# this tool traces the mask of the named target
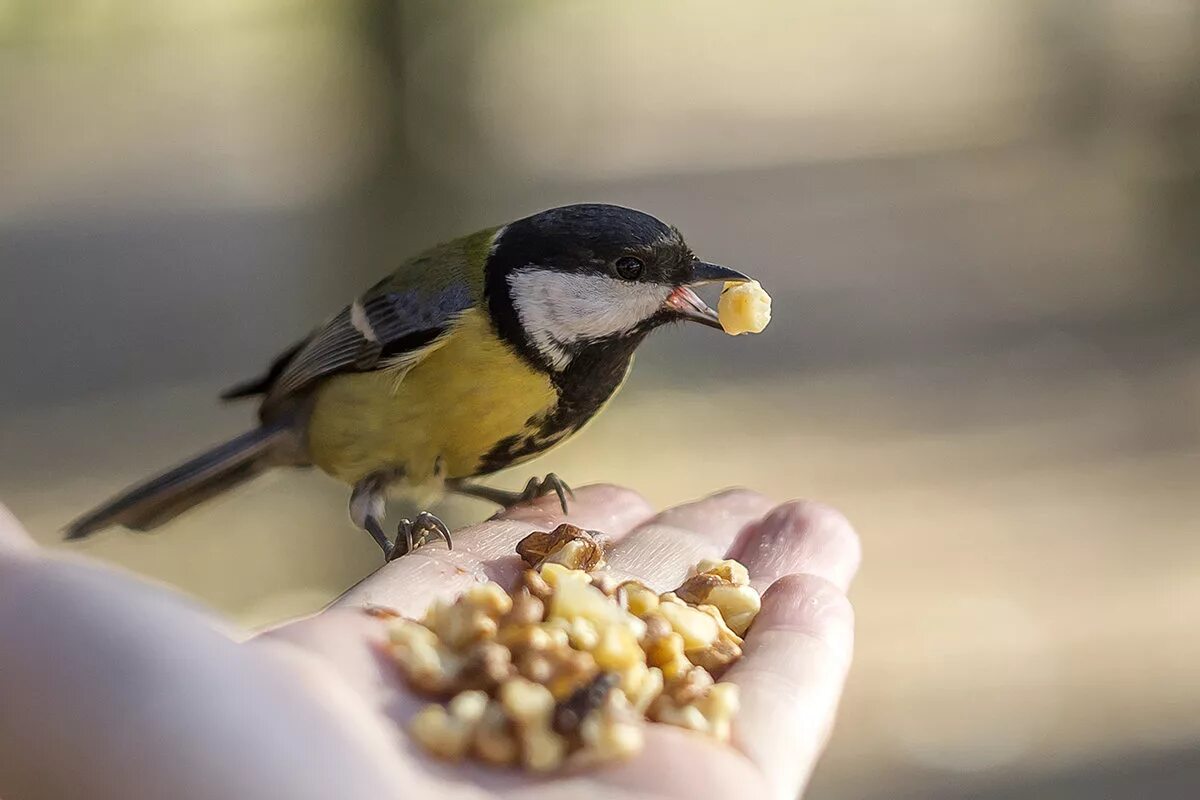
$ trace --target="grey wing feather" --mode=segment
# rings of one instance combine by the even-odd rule
[[[301,345],[270,386],[266,401],[272,402],[293,394],[317,380],[339,372],[384,369],[408,369],[447,332],[460,314],[473,306],[473,300],[466,286],[455,286],[433,294],[415,288],[392,292],[378,286],[330,319]]]

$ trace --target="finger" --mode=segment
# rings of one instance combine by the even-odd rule
[[[724,553],[733,543],[740,532],[751,522],[761,518],[775,507],[776,503],[763,494],[743,488],[734,488],[718,492],[697,501],[683,504],[665,510],[652,519],[653,523],[690,531],[698,538],[713,545],[719,553]]]
[[[25,553],[33,553],[36,549],[36,545],[20,524],[3,505],[0,505],[0,557]]]
[[[846,592],[861,560],[861,544],[853,528],[843,515],[830,507],[810,501],[793,501],[779,506],[761,520],[748,528],[729,551],[728,557],[738,560],[747,567],[754,585],[761,591],[785,575],[800,573],[820,575]]]
[[[763,607],[744,645],[744,656],[723,678],[739,685],[741,706],[733,729],[733,743],[758,766],[777,798],[792,798],[800,795],[828,738],[851,658],[853,638],[853,610],[841,589],[820,576],[797,574],[779,579],[764,596]]]
[[[805,785],[828,736],[851,657],[853,641],[853,612],[845,593],[862,555],[856,534],[842,515],[818,503],[794,502],[779,507],[749,529],[730,553],[747,565],[755,585],[771,584],[763,599],[763,606],[746,639],[743,657],[724,677],[740,686],[741,708],[734,727],[734,743],[759,766],[777,797],[795,797]]]
[[[674,589],[687,577],[688,570],[701,560],[722,557],[747,526],[759,520],[774,504],[761,494],[743,489],[722,491],[701,500],[665,511],[637,529],[613,548],[608,558],[611,568],[620,575],[635,578],[660,591]]]
[[[599,485],[580,488],[566,515],[562,513],[556,498],[544,497],[454,534],[455,549],[448,550],[435,546],[423,547],[388,564],[346,593],[336,604],[342,606],[382,605],[408,615],[419,615],[435,597],[453,595],[477,581],[492,580],[507,586],[517,579],[521,563],[515,552],[516,543],[531,532],[551,529],[564,521],[603,533],[617,541],[651,515],[652,509],[644,498],[631,490],[609,485]]]

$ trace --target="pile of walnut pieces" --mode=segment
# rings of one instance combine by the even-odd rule
[[[760,609],[760,595],[750,586],[746,567],[735,561],[702,561],[680,588],[660,595],[637,581],[618,582],[605,568],[603,543],[589,532],[564,523],[551,533],[532,533],[519,543],[516,550],[528,566],[512,594],[492,582],[474,586],[453,601],[435,603],[420,621],[390,618],[388,650],[415,692],[443,702],[428,705],[411,720],[411,735],[430,752],[452,761],[470,757],[494,765],[514,765],[540,772],[619,759],[640,751],[646,721],[680,726],[726,742],[738,704],[737,686],[716,680],[741,654],[742,639]]]

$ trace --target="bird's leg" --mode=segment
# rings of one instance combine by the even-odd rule
[[[359,528],[369,533],[381,549],[386,559],[389,559],[396,548],[383,531],[382,522],[386,512],[386,482],[380,475],[370,475],[356,483],[353,489],[349,503],[349,513],[352,521]]]
[[[404,518],[399,524],[395,545],[387,556],[389,561],[404,555],[413,550],[426,544],[435,539],[441,539],[447,544],[448,550],[453,548],[450,530],[447,525],[437,517],[427,512],[422,512],[412,521]]]
[[[389,540],[384,532],[382,524],[386,509],[386,489],[391,476],[374,474],[361,480],[354,486],[349,505],[350,516],[356,526],[368,532],[380,547],[387,561],[391,561],[435,539],[444,540],[448,547],[453,547],[449,527],[435,516],[427,512],[421,512],[414,520],[402,519],[399,524],[395,543]]]
[[[557,495],[563,512],[568,513],[568,497],[574,500],[574,492],[560,477],[553,473],[549,473],[543,478],[532,477],[527,483],[523,491],[519,492],[504,490],[486,486],[458,481],[447,484],[450,491],[493,502],[506,508],[550,494]]]

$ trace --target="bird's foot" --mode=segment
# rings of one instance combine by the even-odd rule
[[[390,561],[411,552],[435,539],[444,540],[448,548],[452,548],[451,532],[447,525],[435,516],[427,512],[422,512],[413,520],[403,519],[399,524],[395,541],[391,541],[384,532],[382,522],[386,509],[386,486],[397,477],[395,472],[382,472],[369,475],[355,484],[349,503],[350,516],[355,525],[369,533],[382,551],[386,560]]]
[[[449,487],[454,492],[490,501],[507,508],[552,494],[556,495],[564,513],[568,513],[568,497],[574,499],[575,495],[570,486],[554,473],[549,473],[543,478],[532,477],[521,492],[516,492],[485,486],[466,483],[458,483]]]
[[[567,496],[575,500],[575,494],[569,485],[554,473],[549,473],[543,478],[532,477],[527,483],[525,488],[519,497],[518,502],[529,502],[543,496],[553,493],[558,497],[563,512],[568,513],[568,507]]]
[[[390,561],[405,555],[430,542],[439,539],[445,542],[449,550],[453,547],[450,530],[446,524],[437,517],[427,512],[421,512],[414,520],[402,519],[399,524],[395,543],[384,549],[386,561]]]

